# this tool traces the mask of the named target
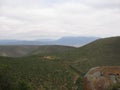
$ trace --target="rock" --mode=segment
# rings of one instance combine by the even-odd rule
[[[87,74],[86,74],[84,78],[85,90],[107,90],[107,88],[111,85],[118,83],[120,83],[120,66],[103,66],[101,67],[96,67],[89,70]]]

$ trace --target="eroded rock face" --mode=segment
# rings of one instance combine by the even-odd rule
[[[115,84],[120,82],[120,66],[103,66],[101,67],[96,67],[89,70],[87,74],[86,74],[84,78],[85,86],[85,90],[106,90],[110,85]]]

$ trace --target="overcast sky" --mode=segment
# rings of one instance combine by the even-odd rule
[[[120,0],[0,0],[0,39],[29,39],[27,40],[36,39],[57,38],[65,36],[90,36],[105,37],[116,36],[120,36]]]

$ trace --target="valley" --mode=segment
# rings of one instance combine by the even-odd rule
[[[0,90],[84,90],[84,86],[83,79],[84,76],[90,68],[98,66],[120,66],[120,37],[118,36],[119,37],[114,37],[99,39],[81,47],[64,46],[60,45],[41,45],[43,46],[37,45],[1,45],[0,48]]]

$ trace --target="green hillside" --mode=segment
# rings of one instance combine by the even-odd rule
[[[6,46],[1,45],[0,48],[0,56],[15,57],[19,57],[28,56],[29,55],[30,56],[32,54],[36,54],[40,53],[38,54],[46,53],[59,52],[63,52],[74,48],[72,47],[67,46],[53,45],[39,45],[41,46],[35,45],[4,45]]]
[[[30,53],[27,53],[28,56],[24,57],[10,57],[0,57],[0,90],[84,90],[83,87],[83,77],[85,74],[91,67],[105,65],[120,65],[120,37],[111,37],[113,38],[108,38],[97,40],[85,46],[79,48],[65,47],[64,45],[64,49],[61,45],[58,49],[58,46],[52,46],[46,47],[50,49],[42,48],[43,49],[42,53],[38,48],[33,50],[32,49]]]
[[[97,40],[96,41],[89,44],[81,48],[79,48],[76,50],[77,54],[76,54],[77,56],[75,57],[85,59],[91,62],[92,66],[93,64],[98,66],[99,65],[120,65],[120,37],[111,37],[113,38],[108,38]]]

